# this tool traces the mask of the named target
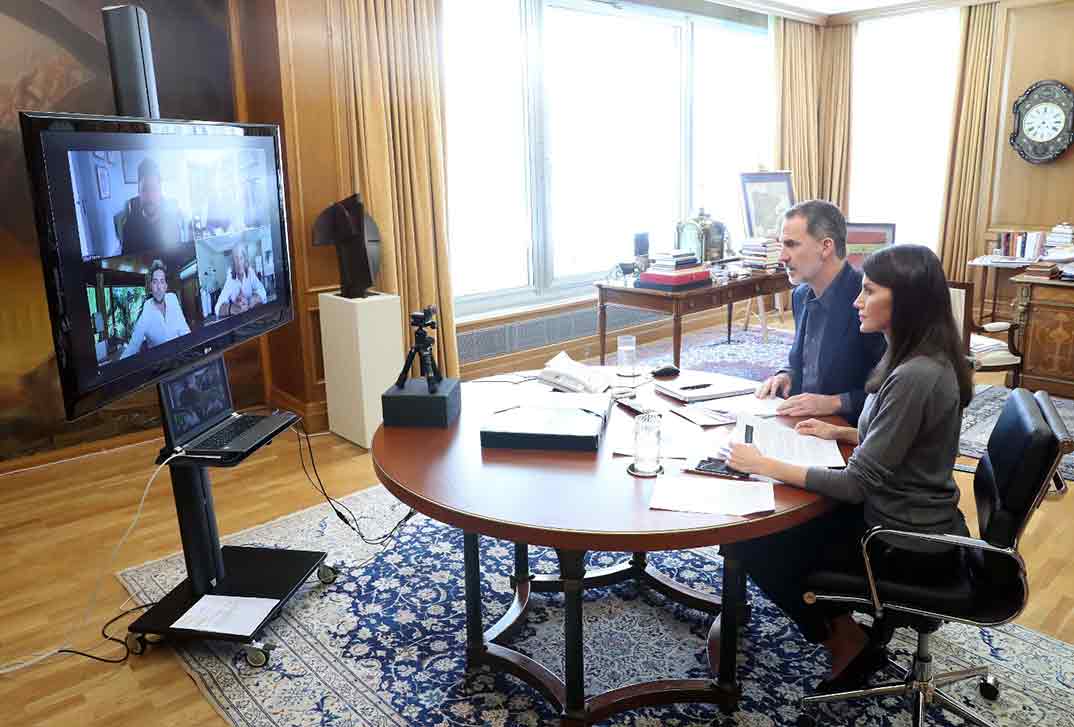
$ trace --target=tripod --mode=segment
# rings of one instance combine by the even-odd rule
[[[416,327],[415,340],[409,350],[403,367],[395,383],[398,388],[404,388],[410,370],[417,354],[419,358],[419,365],[420,375],[426,378],[429,394],[436,393],[439,384],[442,380],[442,376],[432,355],[432,348],[435,342],[434,338],[426,333],[425,326],[436,328],[436,323],[431,321],[423,324],[413,323]]]

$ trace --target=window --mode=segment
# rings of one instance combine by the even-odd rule
[[[495,3],[446,0],[444,42],[449,240],[453,285],[460,315],[590,293],[592,281],[604,277],[615,262],[633,259],[633,234],[648,231],[652,250],[673,248],[675,223],[702,208],[728,226],[735,240],[742,237],[739,173],[772,164],[774,99],[767,17],[734,11],[737,17],[752,18],[752,24],[586,0],[501,0]]]
[[[937,251],[951,144],[960,44],[960,9],[955,8],[866,21],[859,24],[854,45],[851,129],[849,219],[855,222],[895,222],[897,241],[925,244]]]

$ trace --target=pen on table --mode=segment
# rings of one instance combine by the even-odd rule
[[[697,389],[706,388],[710,386],[710,384],[705,383],[701,384],[690,385],[679,387],[683,390],[693,390]]]

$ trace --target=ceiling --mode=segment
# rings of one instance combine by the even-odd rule
[[[897,7],[903,5],[917,4],[921,0],[784,0],[783,4],[811,14],[830,15],[845,13],[858,12],[880,8]]]

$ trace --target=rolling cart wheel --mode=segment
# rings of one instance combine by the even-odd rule
[[[317,577],[321,583],[327,585],[332,583],[338,578],[338,571],[331,566],[325,565],[320,565],[317,570]]]
[[[999,697],[1000,691],[998,681],[995,676],[990,674],[981,678],[978,684],[979,691],[982,697],[990,701],[996,701]]]
[[[130,654],[137,655],[143,654],[147,648],[147,641],[145,635],[132,632],[128,632],[125,638],[125,644],[128,649]]]
[[[145,640],[148,644],[156,644],[165,641],[166,637],[164,634],[158,634],[148,633],[143,635]]]
[[[745,603],[742,609],[741,616],[741,624],[743,627],[748,626],[751,620],[753,608],[751,603]]]
[[[247,662],[251,667],[258,668],[265,666],[269,658],[269,652],[265,649],[259,647],[249,646],[244,647],[245,658]]]

